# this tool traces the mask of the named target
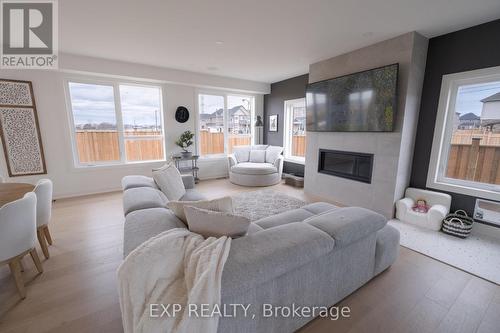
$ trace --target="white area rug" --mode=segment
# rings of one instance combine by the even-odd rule
[[[421,228],[393,219],[387,223],[398,229],[401,235],[401,245],[446,263],[495,283],[500,284],[500,242],[497,238],[473,234],[466,239],[462,239],[447,235],[441,232],[437,232]]]
[[[281,213],[293,209],[299,208],[305,205],[305,202],[297,198],[269,189],[261,190],[249,192],[243,192],[232,196],[233,202],[233,207],[236,215],[244,216],[253,221],[269,216]]]

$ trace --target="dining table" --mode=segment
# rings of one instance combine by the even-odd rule
[[[35,187],[34,185],[27,183],[19,183],[9,182],[7,183],[0,183],[0,207],[10,202],[20,199],[27,193],[32,191]]]

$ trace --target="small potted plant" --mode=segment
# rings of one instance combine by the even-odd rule
[[[180,135],[179,139],[175,142],[177,146],[179,146],[183,150],[181,154],[183,158],[188,158],[192,156],[192,152],[188,151],[187,148],[191,146],[193,143],[192,138],[193,140],[194,134],[190,131],[185,131]]]

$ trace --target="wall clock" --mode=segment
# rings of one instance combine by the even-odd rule
[[[189,112],[187,108],[183,106],[179,106],[176,110],[175,117],[176,121],[180,123],[184,123],[188,121],[189,117]]]

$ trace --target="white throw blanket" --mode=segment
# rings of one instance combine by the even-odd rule
[[[201,236],[181,228],[166,231],[152,238],[137,248],[129,254],[118,270],[119,293],[123,324],[125,333],[140,332],[148,333],[185,332],[217,332],[219,316],[207,318],[188,317],[188,304],[203,304],[220,305],[221,297],[221,280],[223,268],[229,252],[231,242],[231,238],[227,237],[216,238],[212,237],[205,239]],[[183,306],[181,311],[172,316],[174,303]],[[168,314],[163,312],[164,308],[160,304],[168,308]],[[162,315],[162,317],[151,317],[150,313],[156,316]]]

